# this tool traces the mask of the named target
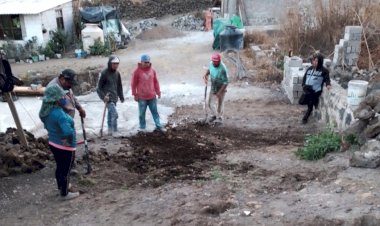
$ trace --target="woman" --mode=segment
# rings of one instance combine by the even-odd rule
[[[62,200],[69,200],[79,196],[79,192],[69,192],[69,181],[70,171],[75,158],[76,142],[76,134],[73,119],[59,106],[66,106],[62,102],[66,101],[64,91],[56,84],[49,87],[45,90],[42,106],[39,113],[39,116],[48,132],[49,146],[54,156],[56,163],[56,170],[55,174],[58,187]]]
[[[306,124],[313,110],[313,107],[318,108],[319,98],[322,93],[323,88],[323,84],[326,84],[326,88],[329,90],[331,87],[329,73],[327,69],[323,67],[323,63],[324,57],[319,53],[317,53],[312,56],[312,61],[311,59],[312,66],[309,67],[305,73],[302,84],[304,90],[305,96],[305,103],[308,107],[302,120],[302,124]]]

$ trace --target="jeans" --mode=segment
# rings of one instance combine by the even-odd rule
[[[107,105],[108,113],[107,118],[108,132],[117,132],[117,124],[118,114],[116,108],[116,104],[112,102],[109,102]]]
[[[153,117],[153,118],[156,128],[161,128],[160,119],[157,109],[157,99],[155,98],[156,99],[144,100],[140,100],[138,101],[139,115],[139,123],[140,129],[145,129],[146,127],[146,122],[145,118],[146,112],[147,107],[149,107],[151,113]]]
[[[50,149],[53,153],[56,164],[56,168],[55,175],[58,187],[60,191],[62,196],[66,196],[68,193],[68,188],[70,180],[70,172],[74,162],[75,156],[75,151],[68,151],[59,149],[53,146],[49,145]]]

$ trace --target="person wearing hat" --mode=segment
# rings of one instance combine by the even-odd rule
[[[221,59],[221,55],[218,53],[214,53],[211,58],[208,68],[203,77],[206,87],[210,76],[211,80],[211,89],[209,95],[208,106],[211,112],[211,117],[209,122],[214,122],[217,118],[221,124],[223,120],[224,106],[224,98],[227,91],[227,87],[229,82],[228,76],[228,72],[227,68]]]
[[[46,88],[43,99],[41,108],[39,114],[40,119],[43,123],[45,128],[48,132],[48,141],[50,149],[53,153],[56,164],[56,168],[55,175],[58,187],[62,200],[67,200],[75,198],[79,196],[79,192],[69,192],[70,172],[75,159],[76,143],[76,133],[73,118],[64,111],[60,104],[61,101],[65,99],[66,94],[61,87],[55,84]]]
[[[137,66],[133,71],[131,84],[132,92],[135,101],[138,102],[139,116],[139,127],[140,131],[145,131],[146,127],[146,121],[145,116],[147,107],[149,107],[151,113],[155,124],[156,130],[160,132],[164,132],[160,122],[160,118],[157,109],[157,97],[161,99],[161,94],[160,87],[156,72],[153,68],[150,60],[150,56],[146,54],[143,54]]]
[[[117,118],[118,120],[118,113],[116,109],[116,104],[119,98],[122,104],[124,101],[123,89],[122,84],[120,72],[117,70],[120,62],[120,59],[116,56],[110,56],[108,61],[107,68],[102,71],[97,85],[97,93],[101,100],[105,102],[107,106],[107,117],[108,135],[115,135],[118,131]]]
[[[48,83],[47,87],[49,87],[53,85],[57,85],[62,89],[65,91],[66,95],[65,94],[65,99],[61,101],[61,105],[65,112],[69,114],[73,119],[75,115],[75,109],[79,110],[80,117],[85,118],[86,116],[86,112],[78,101],[74,94],[72,90],[72,86],[76,84],[76,72],[71,69],[66,69],[61,72],[59,76],[55,78]]]

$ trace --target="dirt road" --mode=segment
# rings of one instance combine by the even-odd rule
[[[321,130],[323,126],[312,122],[305,126],[299,123],[303,108],[290,105],[278,88],[266,89],[232,79],[232,83],[228,88],[225,112],[226,120],[222,126],[206,125],[199,123],[204,116],[202,105],[202,93],[189,97],[180,93],[176,98],[161,100],[169,105],[178,106],[169,121],[169,128],[165,136],[153,133],[137,135],[132,137],[98,139],[94,137],[89,142],[94,171],[91,175],[84,175],[80,161],[75,169],[79,172],[71,177],[73,186],[82,193],[79,198],[65,202],[59,201],[54,179],[54,163],[50,162],[47,167],[36,173],[0,178],[0,225],[376,225],[380,225],[379,173],[375,170],[352,168],[348,166],[349,153],[334,153],[317,162],[309,162],[297,159],[293,152],[303,144],[303,135]],[[128,49],[117,52],[123,62],[120,66],[126,77],[141,53],[150,53],[163,87],[180,84],[191,85],[202,90],[201,76],[212,51],[211,47],[212,33],[194,32],[178,38],[142,41],[136,40]],[[105,63],[105,58],[92,57],[88,59],[66,59],[30,65],[27,67],[48,70],[69,66],[78,68]],[[23,72],[26,65],[14,66],[15,73]],[[189,105],[191,98],[197,99],[198,104]],[[82,154],[78,151],[79,161]]]

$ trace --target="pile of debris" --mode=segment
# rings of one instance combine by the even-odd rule
[[[151,29],[155,27],[157,27],[157,23],[152,19],[145,19],[147,20],[142,20],[135,24],[126,24],[126,27],[131,34],[131,38],[134,38],[144,31]]]
[[[32,133],[25,131],[25,134],[28,141],[29,149],[27,149],[21,146],[17,135],[16,134],[16,129],[12,128],[8,128],[5,133],[0,133],[0,177],[5,177],[11,175],[15,175],[23,173],[31,173],[41,169],[45,167],[46,162],[52,160],[52,155],[49,149],[48,143],[45,139],[41,138],[36,139]]]
[[[125,0],[109,0],[110,3],[118,8],[121,13],[122,17],[128,20],[138,19],[143,18],[147,18],[160,17],[167,15],[175,15],[197,11],[201,11],[205,9],[210,8],[213,6],[212,0],[178,0],[174,1],[160,0],[143,0],[139,1]]]
[[[338,67],[331,71],[330,77],[337,81],[344,89],[348,89],[348,82],[352,80],[362,80],[369,81],[370,85],[371,84],[371,80],[375,79],[378,75],[379,70],[376,68],[371,70],[367,70],[356,68],[358,67],[346,68],[344,69],[340,67]]]
[[[193,15],[189,14],[175,19],[173,23],[172,22],[172,27],[174,27],[182,31],[204,31],[204,20],[201,18],[196,17]]]

